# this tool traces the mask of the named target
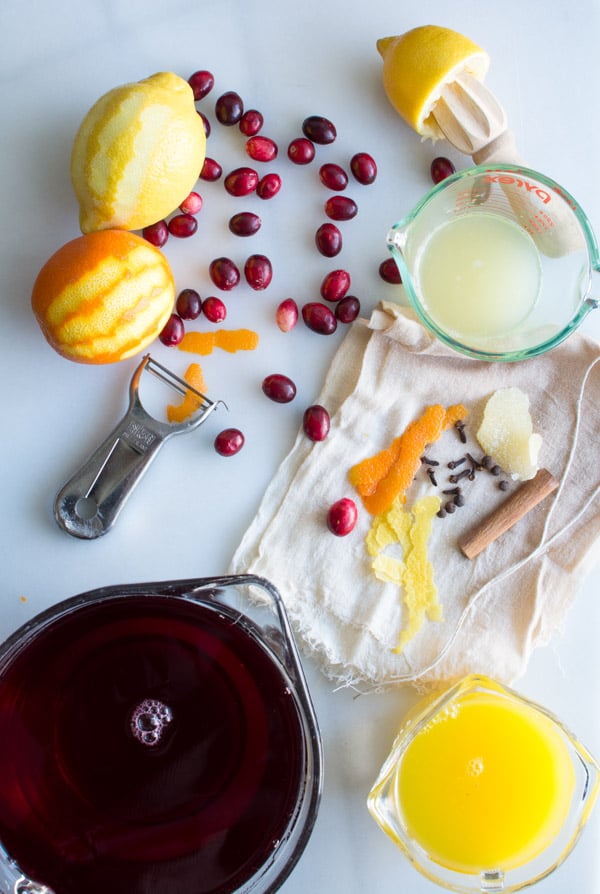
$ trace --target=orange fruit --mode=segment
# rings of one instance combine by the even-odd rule
[[[62,356],[78,362],[99,364],[116,362],[139,353],[159,335],[173,310],[175,298],[175,284],[171,269],[163,253],[139,236],[124,230],[108,229],[80,236],[62,246],[46,263],[39,272],[32,290],[32,309],[47,341]]]

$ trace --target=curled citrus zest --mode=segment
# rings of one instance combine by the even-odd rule
[[[243,350],[253,350],[257,347],[259,339],[257,332],[247,329],[228,330],[224,328],[213,331],[205,332],[194,331],[186,333],[178,346],[180,350],[201,355],[209,355],[216,347],[231,353]]]
[[[199,409],[202,404],[202,400],[191,390],[187,391],[180,404],[176,405],[169,404],[166,409],[168,421],[172,423],[181,423],[191,416]],[[204,378],[203,372],[199,364],[191,363],[182,377],[193,388],[203,393],[206,391],[206,384]]]

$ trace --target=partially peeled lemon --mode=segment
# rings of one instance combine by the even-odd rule
[[[197,113],[192,89],[186,81],[171,72],[160,72],[138,82],[122,85],[108,92],[95,103],[84,118],[75,137],[71,157],[71,178],[80,208],[80,226],[83,233],[112,228],[131,230],[141,229],[166,217],[182,203],[195,186],[205,158],[206,138],[202,119]]]

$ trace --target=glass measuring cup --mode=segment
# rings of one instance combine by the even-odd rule
[[[595,237],[587,217],[573,197],[554,181],[539,172],[513,165],[483,166],[460,171],[435,186],[403,220],[391,227],[386,241],[400,272],[406,293],[421,322],[445,344],[465,355],[492,361],[518,361],[544,353],[566,339],[600,301],[591,297],[592,274],[600,272],[600,257]]]

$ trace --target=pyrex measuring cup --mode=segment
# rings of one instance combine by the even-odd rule
[[[421,321],[444,343],[461,353],[477,358],[496,361],[514,361],[536,356],[558,345],[575,330],[590,311],[598,306],[599,299],[591,297],[592,274],[600,272],[600,255],[589,220],[573,197],[553,180],[537,172],[517,165],[479,166],[456,173],[433,188],[405,218],[391,228],[386,241],[398,266],[407,296]]]

